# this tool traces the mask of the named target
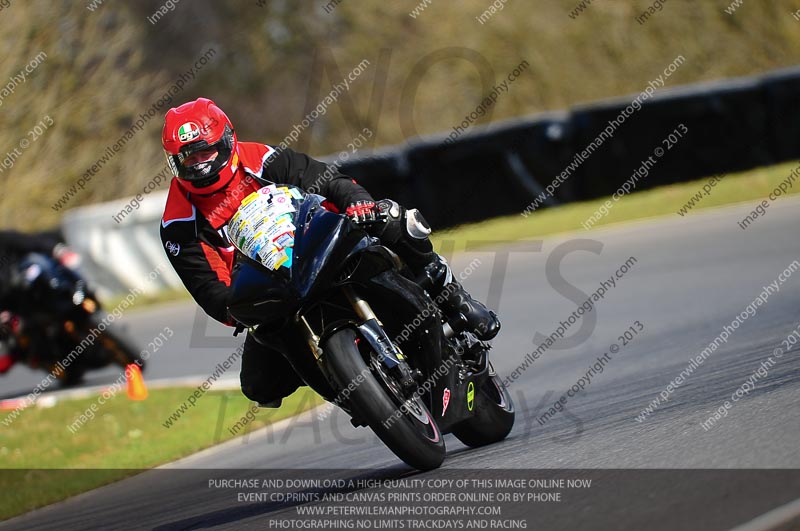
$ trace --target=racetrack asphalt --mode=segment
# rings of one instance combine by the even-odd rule
[[[582,339],[565,348],[547,350],[509,386],[517,408],[516,426],[506,442],[479,449],[468,449],[448,435],[448,457],[440,470],[420,474],[407,468],[366,429],[353,429],[340,410],[321,421],[314,412],[213,448],[159,470],[155,470],[0,524],[0,529],[263,529],[275,527],[274,519],[298,518],[296,503],[243,503],[232,492],[207,487],[208,478],[270,478],[276,469],[329,469],[324,477],[456,479],[479,469],[527,470],[540,476],[557,469],[574,471],[570,477],[592,477],[596,484],[584,494],[566,492],[566,502],[537,505],[519,503],[504,509],[503,518],[527,518],[531,529],[730,529],[800,498],[800,359],[793,349],[776,358],[775,351],[800,324],[800,268],[789,278],[712,353],[641,423],[635,418],[771,283],[800,256],[797,234],[800,201],[785,198],[744,231],[737,224],[750,210],[749,204],[705,211],[683,218],[675,216],[459,254],[452,261],[454,272],[463,271],[475,257],[482,262],[464,282],[474,295],[497,305],[504,327],[491,352],[498,374],[508,377],[533,349],[535,332],[548,335],[632,256],[636,260],[589,314],[567,329],[567,337],[581,328]],[[151,365],[148,378],[206,374],[240,342],[213,324],[203,333],[191,334],[197,315],[188,303],[179,303],[129,315],[129,327],[143,342],[168,325],[177,335]],[[621,347],[578,395],[567,398],[566,410],[542,423],[536,421],[614,345]],[[700,426],[748,380],[754,385],[709,430]],[[793,528],[799,521],[785,510],[764,529]],[[27,389],[38,377],[1,390],[5,396]],[[620,338],[631,327],[639,331],[626,346]],[[768,361],[767,375],[752,377]],[[94,384],[106,376],[98,372]]]

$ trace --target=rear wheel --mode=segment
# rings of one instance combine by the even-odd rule
[[[475,415],[461,423],[453,430],[453,434],[464,444],[471,447],[479,447],[501,441],[508,435],[513,427],[515,416],[514,406],[510,395],[508,391],[490,366],[490,376],[482,386],[477,390],[475,400]]]
[[[440,467],[445,457],[445,445],[439,429],[425,405],[419,398],[406,399],[395,379],[384,371],[374,352],[370,352],[366,362],[356,343],[357,334],[351,329],[341,329],[329,338],[324,348],[326,365],[341,390],[350,389],[348,403],[357,417],[367,423],[392,452],[409,465],[420,470],[428,470]]]

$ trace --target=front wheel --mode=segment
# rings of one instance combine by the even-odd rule
[[[357,334],[351,329],[341,329],[329,338],[324,349],[326,365],[340,390],[350,389],[348,402],[355,415],[368,424],[389,449],[409,465],[420,470],[437,469],[442,463],[446,453],[444,441],[437,425],[426,407],[419,398],[405,399],[398,383],[390,376],[385,373],[374,352],[370,352],[368,366],[356,342]]]
[[[515,418],[514,406],[508,391],[490,366],[490,376],[476,393],[475,402],[475,415],[461,423],[453,430],[453,434],[464,444],[471,447],[479,447],[501,441],[509,434],[513,426]]]

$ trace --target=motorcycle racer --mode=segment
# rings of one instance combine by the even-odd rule
[[[41,253],[52,256],[66,265],[75,261],[77,256],[64,245],[57,234],[48,232],[31,234],[8,230],[10,231],[0,231],[0,374],[8,372],[26,353],[12,340],[24,319],[25,301],[27,297],[23,273],[18,270],[19,263],[30,253]]]
[[[214,102],[206,98],[199,98],[166,112],[162,141],[173,176],[161,225],[161,237],[167,257],[189,292],[208,315],[225,324],[234,325],[227,311],[235,250],[226,233],[226,225],[246,196],[268,184],[287,184],[313,191],[326,198],[325,207],[332,211],[346,214],[354,223],[368,224],[367,230],[401,257],[415,276],[425,275],[433,280],[432,297],[443,293],[443,311],[462,315],[478,339],[489,340],[498,334],[500,323],[495,314],[470,296],[454,278],[445,260],[435,253],[428,237],[431,229],[418,210],[405,208],[388,198],[377,202],[354,180],[342,174],[335,168],[289,148],[278,148],[256,142],[240,142],[229,118]],[[243,393],[250,399],[270,407],[278,407],[282,399],[304,384],[284,354],[291,349],[292,340],[276,329],[269,342],[248,333],[242,355],[241,383]]]

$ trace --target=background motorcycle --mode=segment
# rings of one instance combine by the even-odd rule
[[[341,407],[352,416],[354,425],[367,424],[396,455],[411,466],[424,470],[439,467],[446,456],[443,434],[451,432],[468,446],[479,446],[503,440],[513,427],[514,410],[511,398],[488,362],[489,346],[464,330],[463,319],[447,320],[423,286],[426,279],[414,279],[399,257],[346,217],[326,210],[322,205],[323,198],[296,188],[271,185],[247,197],[226,228],[239,253],[232,283],[231,315],[254,334],[255,339],[277,345],[269,335],[279,328],[289,339],[283,353],[304,381],[327,400]]]
[[[32,368],[52,372],[64,386],[71,386],[81,382],[86,371],[104,367],[115,362],[123,367],[135,362],[143,369],[145,365],[135,344],[119,330],[106,327],[90,345],[86,339],[92,330],[96,329],[106,315],[96,297],[77,273],[47,254],[31,253],[21,260],[18,266],[18,277],[15,283],[15,296],[13,326],[8,327],[8,348]],[[84,349],[67,365],[64,361],[83,341]],[[66,366],[63,370],[58,362]]]

